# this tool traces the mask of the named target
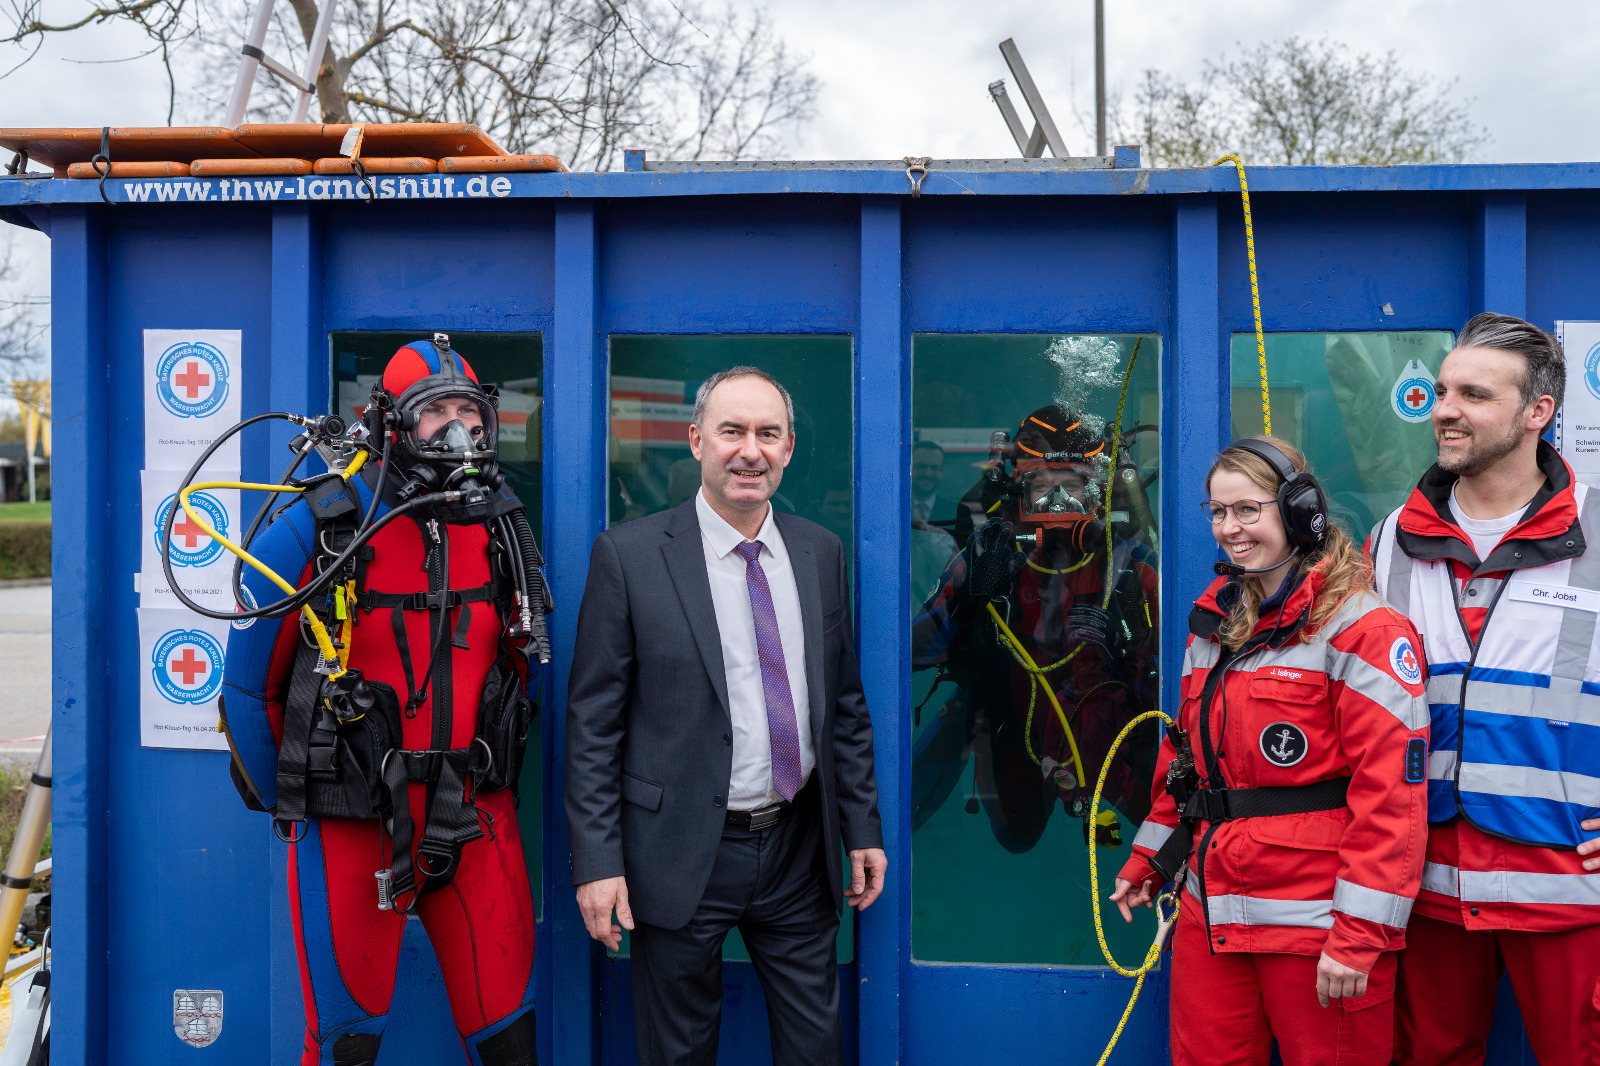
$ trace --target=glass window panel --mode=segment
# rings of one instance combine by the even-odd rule
[[[1114,736],[1135,714],[1158,707],[1159,690],[1160,340],[1158,336],[924,335],[913,339],[912,570],[913,654],[912,953],[919,961],[1103,966],[1089,908],[1088,840],[1096,838],[1103,897],[1149,807],[1159,733],[1151,720],[1125,740],[1108,777],[1101,827],[1088,826],[1089,796]],[[1002,520],[1012,523],[1024,564],[1015,577],[998,582],[989,606],[965,597],[968,550],[989,539],[983,528]],[[1153,919],[1142,917],[1131,928],[1113,914],[1104,926],[1118,959],[1137,960],[1148,947]],[[1040,683],[1005,643],[1008,631],[1044,677]]]
[[[451,333],[452,346],[466,359],[481,383],[500,388],[498,457],[510,487],[525,506],[531,527],[538,536],[542,530],[542,440],[541,423],[542,335],[538,333]],[[331,408],[346,418],[359,417],[390,358],[403,345],[432,336],[430,331],[337,331],[330,335],[333,368]],[[536,723],[529,736],[520,783],[518,818],[537,916],[542,916],[542,731]]]
[[[700,467],[688,448],[688,431],[695,394],[702,380],[723,369],[746,364],[767,371],[785,385],[795,405],[796,447],[773,502],[779,510],[811,519],[838,534],[848,547],[852,542],[852,339],[848,336],[767,335],[613,335],[610,340],[610,464],[608,474],[608,515],[614,525],[689,501],[700,488]],[[837,958],[846,962],[853,956],[853,911],[847,908],[841,921]],[[724,945],[724,959],[748,961],[748,951],[735,929]],[[625,932],[620,954],[629,953]]]
[[[1273,433],[1302,449],[1327,493],[1333,518],[1360,542],[1378,520],[1403,503],[1423,473],[1437,459],[1433,432],[1426,414],[1432,404],[1432,381],[1453,344],[1452,331],[1418,331],[1267,334],[1265,341]],[[1262,433],[1259,356],[1254,333],[1238,333],[1231,337],[1232,429],[1234,438]]]

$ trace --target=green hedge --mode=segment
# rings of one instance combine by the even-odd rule
[[[49,576],[51,572],[51,523],[35,521],[0,522],[0,580]]]

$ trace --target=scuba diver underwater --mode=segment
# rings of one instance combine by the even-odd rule
[[[935,588],[913,619],[913,669],[938,671],[914,718],[915,729],[933,695],[951,692],[915,741],[913,767],[913,828],[922,826],[962,785],[972,764],[967,813],[986,812],[995,838],[1009,853],[1027,852],[1038,843],[1057,804],[1083,823],[1084,838],[1109,847],[1122,842],[1117,815],[1137,825],[1149,811],[1158,724],[1146,721],[1123,746],[1108,773],[1105,795],[1110,808],[1090,827],[1090,799],[1099,770],[1120,730],[1141,711],[1157,705],[1159,682],[1158,571],[1155,550],[1156,523],[1137,466],[1128,460],[1126,446],[1144,427],[1118,437],[1115,426],[1096,431],[1081,413],[1052,403],[1025,416],[1014,436],[996,430],[981,480],[963,497],[954,526],[961,549],[952,556]]]
[[[550,650],[543,617],[552,607],[528,518],[496,465],[497,391],[483,385],[443,332],[395,352],[358,423],[348,428],[338,416],[257,415],[230,430],[191,468],[178,499],[192,521],[204,521],[187,503],[199,470],[221,441],[253,423],[280,417],[305,428],[290,444],[295,459],[276,485],[231,483],[270,494],[239,546],[216,537],[240,559],[233,578],[238,613],[190,609],[232,621],[219,711],[235,785],[249,808],[270,813],[274,832],[289,844],[290,904],[306,1011],[303,1065],[365,1066],[376,1061],[394,989],[407,915],[419,916],[438,957],[454,1021],[473,1066],[526,1066],[535,1062],[534,908],[516,815],[516,787],[535,708],[527,694]],[[327,461],[330,472],[296,480],[293,474],[312,451]]]

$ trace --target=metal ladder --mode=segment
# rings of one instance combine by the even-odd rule
[[[270,72],[300,90],[291,122],[302,123],[306,121],[310,105],[315,93],[315,81],[326,49],[337,0],[325,0],[315,25],[303,75],[298,75],[283,64],[264,53],[263,46],[276,0],[260,0],[245,44],[241,49],[242,57],[236,81],[223,124],[231,128],[242,124],[258,69],[263,66]]]

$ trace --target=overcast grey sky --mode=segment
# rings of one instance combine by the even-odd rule
[[[1398,0],[1254,0],[1249,4],[1214,0],[1107,0],[1108,86],[1131,94],[1140,72],[1152,66],[1189,80],[1228,50],[1286,36],[1331,37],[1366,53],[1396,52],[1400,64],[1442,79],[1459,79],[1459,96],[1472,99],[1472,117],[1491,132],[1482,158],[1510,162],[1600,159],[1600,130],[1595,121],[1600,92],[1593,59],[1600,50],[1600,3],[1582,0]],[[986,88],[994,79],[1008,76],[996,45],[1007,36],[1015,38],[1075,155],[1092,151],[1092,128],[1086,132],[1071,112],[1088,112],[1093,92],[1092,0],[801,0],[764,4],[739,0],[740,6],[765,7],[791,45],[808,54],[823,86],[817,119],[795,140],[793,156],[805,158],[891,158],[912,154],[951,158],[1016,154]],[[95,27],[52,42],[29,64],[0,83],[0,126],[161,125],[166,115],[166,83],[154,58],[106,65],[84,62],[119,58],[139,50],[140,38],[125,31]],[[43,240],[24,239],[32,291],[42,291]],[[53,15],[84,8],[83,3],[56,1]],[[191,119],[216,123],[221,117],[199,114]]]

